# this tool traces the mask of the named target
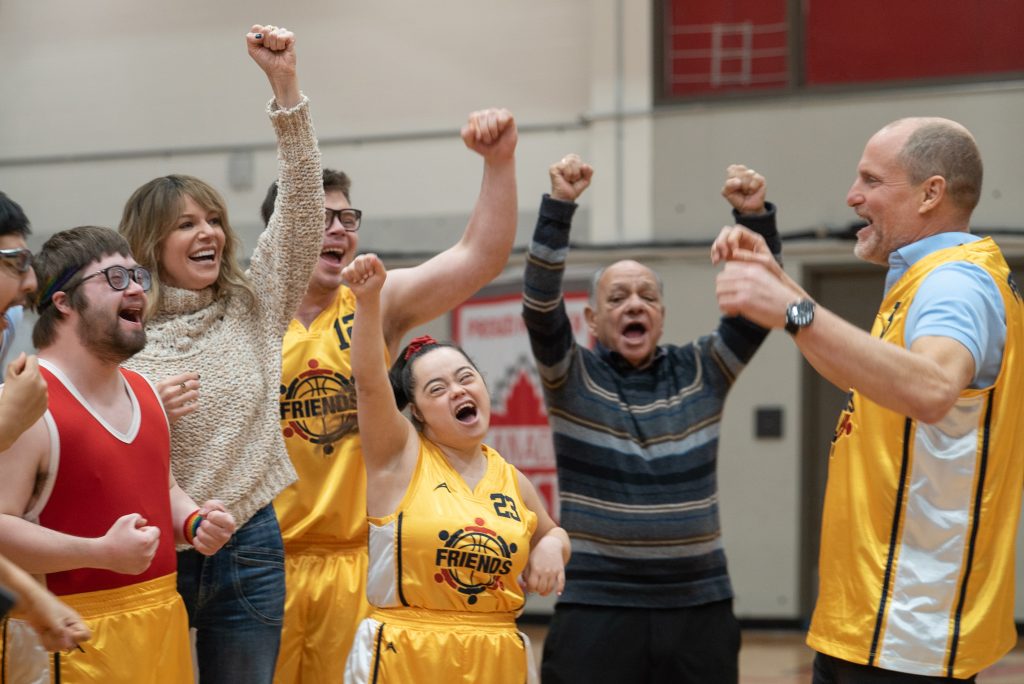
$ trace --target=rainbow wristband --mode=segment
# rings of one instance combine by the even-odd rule
[[[190,545],[194,545],[194,539],[204,518],[200,513],[198,508],[185,519],[183,526],[183,532],[186,543]]]

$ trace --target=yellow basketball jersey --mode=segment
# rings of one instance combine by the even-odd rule
[[[354,318],[355,300],[350,290],[342,285],[333,305],[321,312],[308,329],[293,319],[283,341],[280,398],[281,428],[290,457],[299,479],[279,495],[274,503],[286,547],[313,546],[364,546],[366,542],[365,472],[362,462],[357,429],[355,384],[352,378],[350,359],[351,326]]]
[[[514,612],[523,607],[524,595],[517,581],[527,562],[538,517],[522,502],[515,469],[489,447],[482,447],[487,460],[487,471],[474,490],[470,490],[436,445],[421,435],[420,457],[409,488],[393,515],[383,518],[370,518],[368,598],[373,605],[382,608],[401,606],[443,611]]]
[[[1021,299],[1002,254],[990,238],[935,252],[915,263],[887,293],[875,321],[871,335],[905,348],[906,314],[923,279],[939,265],[957,261],[971,262],[989,272],[1000,291],[1006,312],[1007,333],[1001,368],[992,387],[964,390],[951,411],[936,424],[924,424],[877,405],[853,390],[841,416],[832,443],[822,529],[819,595],[807,641],[813,649],[844,660],[919,675],[969,677],[993,663],[1014,645],[1014,547],[1024,474],[1024,456],[1020,448],[1024,404],[1016,395],[1024,385],[1021,345],[1024,335]]]

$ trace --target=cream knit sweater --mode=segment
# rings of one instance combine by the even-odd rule
[[[164,286],[164,299],[154,317],[147,324],[147,346],[125,365],[155,381],[190,370],[200,372],[200,398],[197,410],[177,421],[171,428],[171,467],[178,484],[198,503],[214,498],[222,500],[241,526],[296,478],[279,429],[279,397],[282,337],[305,291],[320,252],[323,235],[324,199],[320,154],[308,110],[307,98],[291,110],[280,110],[272,100],[267,109],[277,135],[279,192],[273,216],[254,250],[248,274],[257,295],[254,307],[248,307],[244,297],[224,295],[214,299],[213,288],[197,291]]]

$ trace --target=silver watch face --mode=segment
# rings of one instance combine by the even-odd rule
[[[800,327],[804,327],[813,321],[814,305],[810,300],[802,300],[793,307],[793,319],[795,324]]]
[[[786,330],[792,333],[808,325],[813,321],[814,315],[814,302],[808,299],[804,299],[787,306],[786,325]]]

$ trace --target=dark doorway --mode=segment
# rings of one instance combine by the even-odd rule
[[[829,448],[838,417],[847,395],[821,377],[810,365],[803,362],[803,419],[804,431],[802,447],[801,548],[801,571],[799,601],[801,617],[809,621],[818,589],[818,559],[821,517],[826,482]],[[850,264],[841,266],[809,267],[804,270],[804,286],[812,297],[823,306],[850,322],[869,331],[883,295],[886,269],[872,264]]]

